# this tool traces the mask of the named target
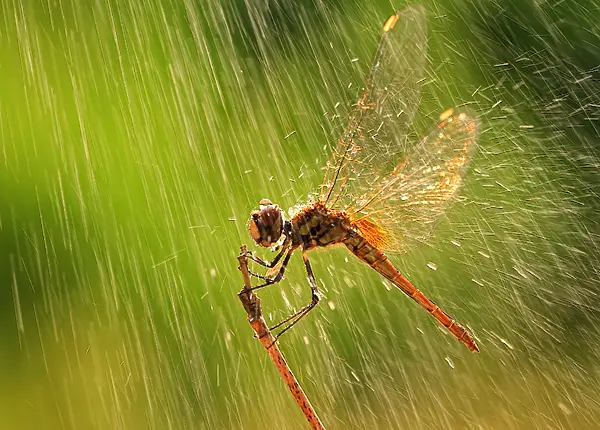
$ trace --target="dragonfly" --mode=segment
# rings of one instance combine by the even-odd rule
[[[248,258],[268,269],[266,275],[252,274],[265,282],[249,289],[254,290],[281,282],[293,252],[301,251],[311,290],[311,302],[270,329],[274,330],[285,325],[278,337],[293,326],[318,305],[321,295],[308,256],[310,250],[344,244],[351,253],[374,269],[422,307],[472,351],[480,351],[473,336],[411,283],[388,258],[388,254],[403,253],[427,241],[436,222],[456,198],[468,166],[475,152],[479,121],[464,109],[452,108],[444,111],[430,133],[413,146],[409,143],[409,132],[420,101],[420,92],[425,70],[427,42],[426,10],[420,6],[410,6],[395,13],[385,22],[376,54],[360,97],[351,110],[348,124],[342,133],[325,168],[324,178],[316,196],[287,219],[281,208],[267,199],[261,199],[258,209],[252,211],[248,223],[249,234],[258,245],[279,252],[270,263],[251,253]]]

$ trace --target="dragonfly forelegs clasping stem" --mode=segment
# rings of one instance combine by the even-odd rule
[[[306,305],[296,312],[270,328],[270,330],[275,330],[283,325],[287,324],[275,337],[276,340],[284,333],[296,324],[317,305],[320,299],[320,293],[308,258],[306,252],[303,252],[303,258],[305,265],[311,289],[311,302]],[[275,267],[285,252],[286,254],[281,266],[275,277],[271,278],[249,272],[254,276],[267,281],[264,283],[241,291],[240,294],[250,291],[253,291],[279,282],[283,277],[284,272],[293,251],[290,249],[284,250],[279,253],[271,263],[266,262],[257,257],[250,255],[250,259],[263,266],[270,268]]]
[[[280,281],[283,277],[286,268],[289,262],[292,252],[291,248],[280,252],[271,263],[266,262],[259,258],[252,255],[249,256],[252,260],[265,267],[270,268],[275,267],[281,258],[282,255],[287,251],[286,255],[277,273],[273,278],[269,278],[265,276],[249,272],[253,276],[265,280],[265,283],[249,288],[243,290],[238,294],[242,294],[251,291],[257,290],[262,288],[276,283]]]
[[[275,258],[270,262],[263,260],[255,255],[249,251],[247,253],[248,258],[260,265],[261,265],[267,268],[272,268],[276,266],[282,257],[286,250],[285,248],[282,248]]]

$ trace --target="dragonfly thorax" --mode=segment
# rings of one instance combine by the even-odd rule
[[[284,216],[280,207],[267,199],[262,199],[260,203],[259,209],[252,211],[248,223],[249,233],[258,245],[265,247],[270,247],[276,244],[280,239],[284,231]]]

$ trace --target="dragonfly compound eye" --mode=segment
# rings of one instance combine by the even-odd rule
[[[248,227],[251,237],[255,240],[258,245],[266,247],[274,245],[281,237],[283,230],[283,217],[279,206],[272,204],[263,205],[261,200],[261,205],[260,210],[253,211],[248,222]]]

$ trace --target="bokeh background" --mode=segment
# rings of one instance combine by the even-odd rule
[[[361,87],[385,19],[406,2],[148,0],[45,1],[5,0],[0,10],[0,429],[294,429],[308,426],[251,330],[235,293],[242,287],[236,259],[240,244],[249,242],[245,224],[249,211],[265,196],[287,208],[306,200],[322,179],[321,169]],[[600,9],[597,1],[428,1],[429,63],[414,135],[424,135],[446,107],[466,104],[481,117],[480,147],[466,178],[461,201],[450,209],[428,245],[393,259],[411,280],[476,335],[482,352],[474,355],[444,331],[426,313],[341,248],[314,253],[311,262],[325,295],[319,307],[281,340],[281,348],[328,428],[594,429],[600,419],[599,228]],[[300,256],[293,257],[285,282],[260,293],[268,320],[276,322],[309,300],[310,293]]]

